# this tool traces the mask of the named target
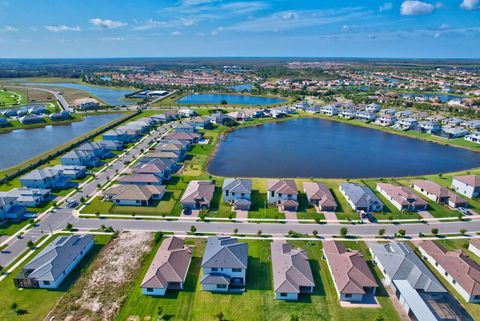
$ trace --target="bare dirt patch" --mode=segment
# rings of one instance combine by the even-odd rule
[[[152,250],[154,236],[150,233],[120,233],[117,238],[109,243],[100,253],[91,267],[62,298],[46,318],[46,320],[54,320],[77,321],[109,321],[114,320],[130,289],[132,283],[138,275],[143,257]]]

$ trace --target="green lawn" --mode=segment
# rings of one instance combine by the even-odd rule
[[[11,91],[9,91],[1,89],[0,92],[0,108],[4,108],[12,106],[21,104],[26,102],[26,97],[22,94]]]
[[[381,290],[379,299],[382,308],[341,308],[338,302],[331,278],[327,269],[325,260],[321,259],[321,242],[312,242],[294,241],[294,245],[308,250],[316,285],[314,293],[300,298],[298,302],[285,302],[274,299],[272,275],[270,258],[270,241],[249,241],[249,266],[247,272],[247,287],[246,292],[239,294],[216,294],[201,291],[200,279],[201,271],[200,265],[204,249],[205,240],[195,239],[186,242],[194,247],[194,254],[187,278],[184,290],[177,292],[168,292],[166,297],[149,297],[141,294],[140,285],[156,250],[152,251],[121,310],[117,320],[124,321],[131,317],[138,317],[142,320],[147,320],[149,316],[154,321],[159,305],[170,320],[195,321],[203,321],[216,320],[215,315],[219,312],[223,312],[226,320],[245,321],[265,320],[288,321],[292,315],[296,314],[303,320],[347,321],[352,320],[375,320],[379,315],[390,321],[400,320],[397,314],[389,300]]]
[[[13,283],[13,279],[21,270],[21,266],[0,283],[1,288],[0,295],[0,320],[34,321],[42,320],[49,311],[56,303],[69,289],[74,282],[78,279],[79,275],[87,269],[92,262],[95,256],[100,250],[109,240],[111,236],[95,236],[96,245],[72,272],[62,284],[60,288],[56,290],[36,289],[17,289]],[[27,313],[23,315],[18,315],[10,308],[14,302],[18,305],[18,309],[26,310]],[[37,254],[41,249],[36,251]]]

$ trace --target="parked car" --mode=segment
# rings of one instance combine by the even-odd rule
[[[458,210],[459,211],[463,214],[466,215],[472,215],[471,211],[468,209],[464,207],[459,207]]]

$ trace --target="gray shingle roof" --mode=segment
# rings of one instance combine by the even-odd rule
[[[366,186],[362,186],[358,184],[354,183],[345,183],[340,185],[341,188],[350,199],[354,203],[356,207],[368,207],[374,204],[378,204],[383,205],[382,201]]]
[[[211,237],[208,238],[202,262],[202,267],[211,268],[241,268],[246,269],[248,264],[248,243],[237,243],[237,239],[229,237]]]
[[[222,189],[225,190],[229,190],[230,192],[239,193],[250,194],[252,190],[252,181],[249,179],[225,179],[223,185]]]

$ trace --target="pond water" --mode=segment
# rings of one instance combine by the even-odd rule
[[[188,95],[176,101],[177,104],[220,104],[221,101],[224,100],[229,104],[248,105],[272,105],[286,101],[284,99],[273,97],[252,96],[246,95],[219,94],[207,94],[196,94]]]
[[[253,85],[251,84],[242,84],[238,85],[229,86],[226,88],[232,89],[238,92],[245,91],[251,91],[253,87]]]
[[[121,116],[120,114],[104,114],[88,116],[82,121],[73,123],[66,125],[50,126],[39,128],[24,130],[26,129],[17,130],[6,133],[0,134],[0,169],[5,169],[17,165],[53,148],[108,123]]]
[[[444,103],[448,102],[450,100],[454,99],[463,98],[458,96],[445,94],[402,94],[401,96],[406,98],[409,97],[423,97],[427,99],[431,98],[432,97],[439,97],[440,101]]]
[[[333,121],[308,118],[304,118],[238,129],[229,134],[219,145],[217,151],[208,167],[209,172],[215,175],[234,177],[288,177],[357,178],[380,177],[396,177],[456,171],[480,166],[480,153],[387,133],[377,130]]]
[[[125,90],[112,88],[96,87],[75,83],[24,83],[24,85],[33,86],[61,87],[80,90],[90,93],[95,96],[101,99],[106,103],[113,106],[131,104],[131,103],[123,99],[127,94],[131,94],[133,91],[129,90]]]

